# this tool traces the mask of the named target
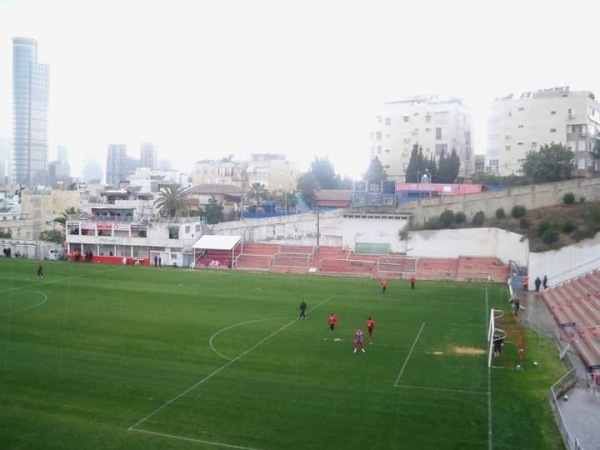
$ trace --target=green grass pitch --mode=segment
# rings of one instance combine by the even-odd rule
[[[516,370],[509,337],[495,368],[488,369],[486,339],[489,307],[508,310],[506,286],[432,282],[419,282],[413,291],[406,281],[391,280],[387,293],[381,295],[378,280],[311,276],[290,276],[239,272],[44,262],[45,279],[36,278],[37,261],[0,260],[0,449],[226,449],[259,450],[326,449],[563,449],[548,403],[548,387],[564,373],[552,343],[535,336],[535,355],[530,345],[525,370]],[[366,343],[366,353],[353,353],[352,334],[357,327],[364,327],[368,315],[377,321],[372,344]],[[328,331],[327,316],[333,311],[340,319],[335,332]],[[308,320],[298,320],[300,299],[308,301]]]

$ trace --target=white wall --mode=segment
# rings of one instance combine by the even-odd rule
[[[521,235],[500,229],[494,228],[477,228],[473,229],[410,231],[408,237],[408,241],[404,241],[408,250],[406,255],[415,256],[426,256],[456,258],[460,256],[494,256],[498,258],[506,265],[511,260],[523,266],[527,264],[529,251],[529,244],[527,239],[522,239]]]
[[[537,275],[542,279],[544,275],[548,275],[548,284],[551,286],[587,273],[600,267],[600,232],[593,239],[589,239],[576,244],[564,247],[558,250],[539,253],[531,253],[529,256],[529,264],[530,286]]]

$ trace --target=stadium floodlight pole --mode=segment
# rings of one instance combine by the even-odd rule
[[[320,243],[320,215],[318,206],[317,205],[316,212],[316,216],[317,220],[316,227],[317,228],[316,233],[316,243],[317,249],[319,249]]]

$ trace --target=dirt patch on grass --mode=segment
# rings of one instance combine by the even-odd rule
[[[468,347],[455,347],[452,349],[454,353],[464,355],[475,355],[477,356],[486,354],[486,351],[481,349]]]
[[[439,355],[443,355],[445,353],[441,351],[435,351],[431,353],[431,354],[439,356]]]

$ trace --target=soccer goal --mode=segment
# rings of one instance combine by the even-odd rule
[[[504,315],[504,311],[491,309],[490,311],[490,315],[488,333],[487,340],[488,338],[488,367],[492,366],[491,365],[492,359],[494,352],[494,344],[496,339],[500,339],[504,341],[507,335],[506,331],[496,327],[496,321]]]

